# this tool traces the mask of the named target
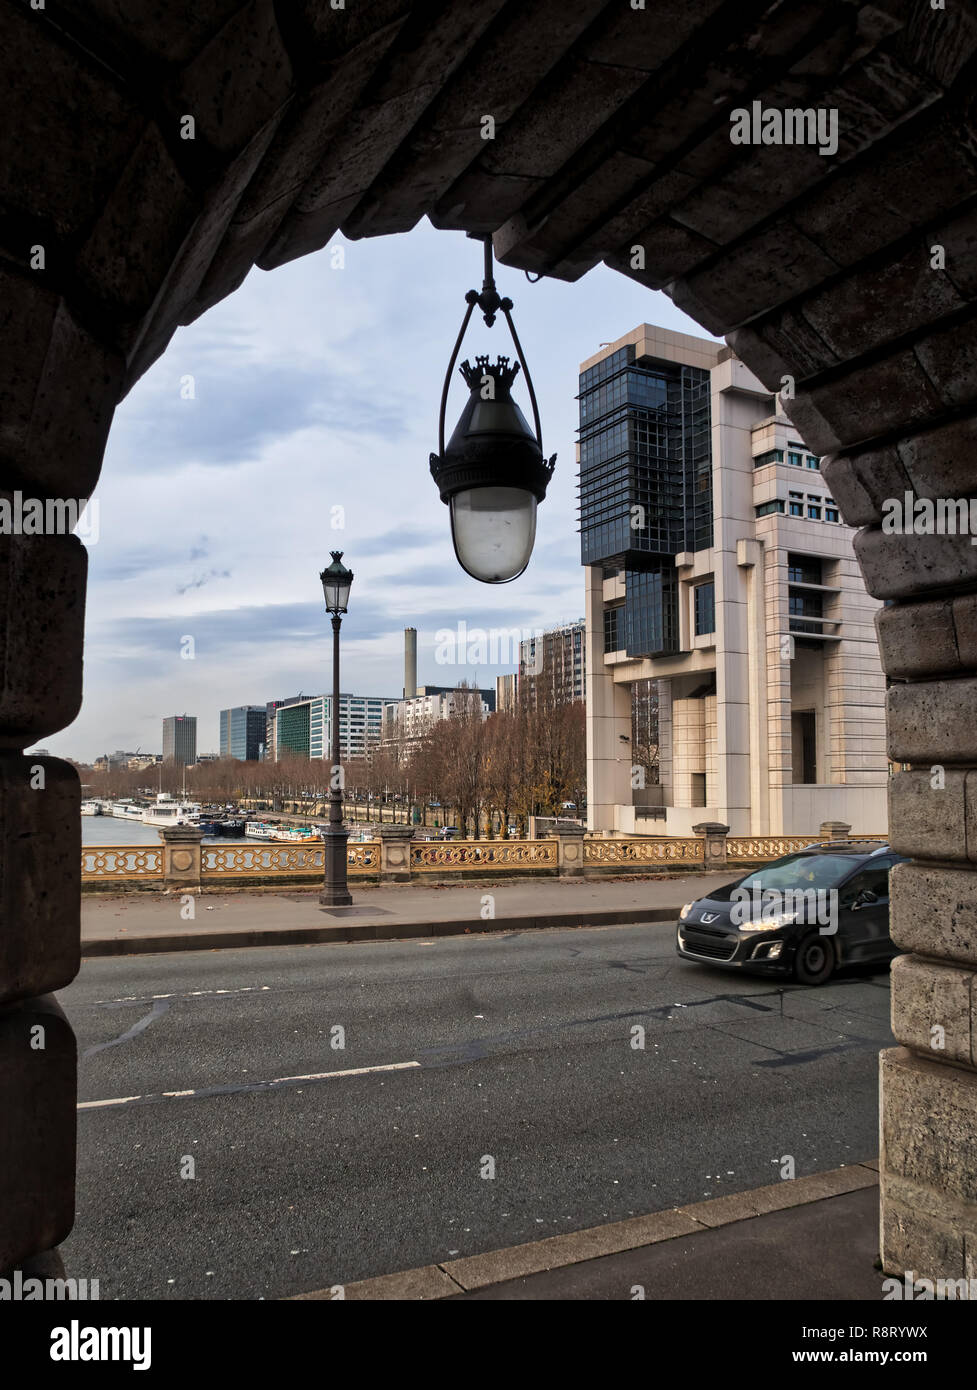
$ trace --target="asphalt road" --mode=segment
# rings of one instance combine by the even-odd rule
[[[78,1216],[63,1250],[69,1274],[99,1279],[101,1298],[275,1298],[496,1248],[777,1181],[784,1156],[793,1157],[797,1176],[872,1157],[877,1153],[877,1052],[891,1043],[887,969],[848,975],[814,991],[678,961],[671,927],[656,924],[383,943],[258,949],[91,960],[61,999],[78,1035],[80,1055]],[[636,1024],[645,1029],[645,1049],[631,1046]],[[337,1025],[346,1031],[342,1050],[330,1045]]]

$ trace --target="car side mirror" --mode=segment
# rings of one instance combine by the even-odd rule
[[[864,888],[857,894],[852,906],[853,910],[875,903],[879,901],[878,894],[868,888]]]

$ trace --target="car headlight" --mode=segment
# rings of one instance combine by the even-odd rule
[[[681,908],[679,916],[680,920],[684,920],[695,905],[694,903],[688,903]]]
[[[765,931],[774,930],[792,924],[796,919],[797,914],[793,912],[777,914],[773,917],[753,920],[740,924],[740,931]]]

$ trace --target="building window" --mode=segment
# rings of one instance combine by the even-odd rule
[[[822,595],[806,592],[788,592],[789,628],[791,632],[823,635],[823,624],[819,621],[823,616]]]
[[[803,462],[802,456],[800,453],[793,451],[788,451],[787,460],[790,465],[798,467],[803,467]]]
[[[787,558],[789,583],[812,584],[820,585],[823,581],[821,563],[818,559],[811,557],[789,553]]]
[[[803,517],[804,513],[803,498],[803,494],[799,493],[789,492],[789,515],[796,517]]]
[[[819,459],[815,456],[811,455],[807,455],[806,460],[807,468],[819,470]]]
[[[825,521],[833,523],[840,523],[840,516],[837,506],[832,502],[826,500],[825,509]]]
[[[816,720],[814,711],[794,711],[791,716],[793,783],[814,784],[817,780]]]
[[[819,504],[809,503],[807,509],[808,519],[821,520],[822,510]]]
[[[754,458],[754,467],[757,468],[778,462],[783,462],[784,452],[780,449],[774,449],[765,452]]]
[[[622,610],[622,605],[604,609],[604,653],[616,652],[622,649],[623,641],[623,634],[620,629],[619,616]]]
[[[694,627],[696,636],[710,634],[715,632],[715,586],[713,581],[695,586],[694,591]]]
[[[792,617],[822,617],[822,598],[820,594],[800,593],[789,593],[789,612]]]
[[[772,514],[783,514],[784,510],[784,502],[780,499],[776,499],[755,507],[755,514],[757,518]]]

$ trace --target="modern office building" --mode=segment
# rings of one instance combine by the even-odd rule
[[[164,718],[162,736],[162,754],[164,762],[172,761],[179,765],[188,766],[196,762],[197,724],[196,716],[185,715]]]
[[[332,751],[331,696],[320,696],[292,698],[283,702],[273,711],[274,735],[272,742],[275,761],[290,756],[330,759]],[[390,697],[362,697],[341,693],[339,701],[339,724],[340,752],[343,762],[364,757],[381,741],[384,707],[391,703]]]
[[[220,756],[250,761],[261,760],[265,755],[267,715],[266,705],[246,705],[220,711]]]
[[[884,727],[885,687],[873,623],[880,604],[866,593],[853,552],[853,529],[843,524],[818,467],[783,407],[725,345],[643,324],[581,365],[579,446],[581,557],[586,569],[587,750],[589,827],[609,833],[688,833],[696,822],[721,821],[735,834],[807,834],[827,820],[843,821],[862,833],[885,832],[887,779]],[[635,691],[642,692],[643,762],[635,763]]]
[[[518,679],[520,696],[533,708],[584,701],[586,668],[585,651],[585,618],[521,640]]]
[[[417,739],[428,733],[438,721],[452,718],[464,708],[473,706],[476,702],[482,719],[486,719],[496,709],[496,692],[488,689],[470,689],[458,687],[421,686],[414,698],[387,703],[383,717],[383,741]]]

